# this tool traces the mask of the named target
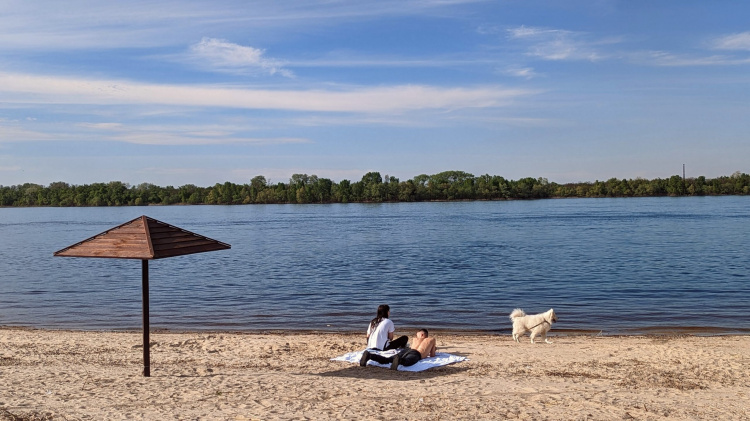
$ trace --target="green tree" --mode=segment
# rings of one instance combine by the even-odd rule
[[[351,181],[344,179],[336,185],[335,183],[332,187],[332,192],[334,199],[338,202],[342,203],[346,203],[350,202],[353,194],[352,191]]]
[[[362,189],[362,200],[366,202],[383,202],[384,190],[383,183],[381,174],[378,172],[369,172],[363,176],[361,181]]]
[[[259,175],[251,179],[250,186],[250,197],[252,203],[263,203],[265,202],[259,201],[259,197],[263,191],[267,188],[268,184],[267,179],[263,176]]]
[[[681,196],[686,194],[687,192],[686,186],[683,178],[678,175],[673,175],[675,176],[670,177],[669,181],[667,185],[667,193],[672,196]]]
[[[431,177],[425,174],[421,174],[414,177],[413,181],[416,191],[416,200],[419,201],[432,200],[428,186]]]

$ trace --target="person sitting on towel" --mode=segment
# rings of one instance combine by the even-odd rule
[[[397,370],[399,365],[408,366],[414,365],[423,358],[434,357],[436,354],[436,339],[433,337],[428,337],[428,333],[427,329],[421,329],[416,334],[412,348],[407,348],[402,350],[395,355],[390,357],[385,357],[365,350],[360,361],[360,366],[366,366],[370,359],[382,364],[390,364],[392,370]]]
[[[408,344],[408,336],[402,336],[394,340],[394,334],[395,328],[393,322],[389,319],[390,315],[390,309],[388,305],[383,304],[378,307],[376,317],[369,323],[367,331],[367,349],[374,349],[383,351],[392,349],[403,348]]]

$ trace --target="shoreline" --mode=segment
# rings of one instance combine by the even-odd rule
[[[582,336],[605,337],[658,336],[750,336],[750,328],[738,328],[675,326],[655,326],[624,330],[608,331],[600,330],[552,328],[547,335],[551,337],[571,337]],[[364,330],[344,329],[339,330],[329,329],[217,329],[210,328],[200,329],[157,328],[152,327],[149,333],[158,334],[225,334],[248,335],[257,334],[290,335],[318,334],[325,335],[354,335],[363,334]],[[0,325],[0,330],[32,330],[70,332],[111,332],[134,333],[142,332],[142,328],[92,329],[60,328],[27,326]],[[430,328],[430,332],[453,335],[466,335],[511,336],[511,328],[488,330],[466,329],[452,329]],[[397,329],[397,334],[403,334],[418,330],[418,327],[406,325]]]
[[[439,352],[468,357],[467,361],[415,373],[360,366],[330,359],[365,347],[363,334],[301,333],[151,332],[151,378],[142,377],[142,335],[140,331],[72,331],[1,327],[0,336],[0,419],[82,420],[87,419],[224,419],[243,420],[322,419],[411,420],[580,419],[609,420],[613,419],[728,420],[750,419],[750,335],[698,336],[683,335],[615,336],[551,336],[552,344],[530,343],[527,335],[518,344],[505,335],[434,332]]]

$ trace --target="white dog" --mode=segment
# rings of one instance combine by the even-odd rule
[[[520,342],[519,338],[527,332],[530,332],[531,343],[534,343],[534,338],[538,335],[542,337],[546,343],[553,343],[547,339],[546,334],[552,328],[552,323],[558,321],[553,308],[543,313],[532,315],[526,315],[522,309],[516,309],[509,315],[513,325],[512,337],[516,342]]]

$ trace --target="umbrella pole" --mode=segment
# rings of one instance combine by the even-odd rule
[[[148,260],[143,259],[142,262],[142,290],[143,312],[143,354],[144,368],[143,375],[146,377],[150,377],[150,348],[149,329],[150,331],[149,322],[149,279]]]

